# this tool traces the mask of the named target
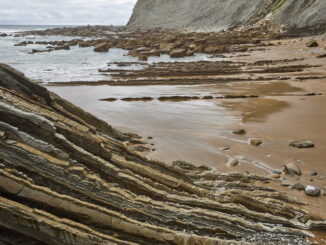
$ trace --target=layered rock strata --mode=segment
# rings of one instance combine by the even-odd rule
[[[326,228],[326,223],[311,215],[303,209],[303,203],[270,188],[264,187],[261,182],[273,181],[256,175],[224,174],[205,166],[197,167],[184,162],[176,162],[171,166],[158,162],[149,161],[126,147],[125,142],[138,142],[136,136],[119,132],[106,123],[85,112],[5,65],[0,65],[0,244],[97,244],[253,244],[273,241],[276,244],[309,244],[306,239],[314,235],[308,230],[321,230]]]
[[[159,0],[138,0],[131,17],[129,21],[129,25],[147,27],[151,28],[156,27],[177,28],[214,29],[223,29],[227,28],[248,25],[246,26],[265,24],[264,21],[282,27],[288,30],[298,30],[315,31],[324,29],[326,24],[326,18],[325,14],[326,4],[325,0],[226,0],[167,0],[163,1]]]

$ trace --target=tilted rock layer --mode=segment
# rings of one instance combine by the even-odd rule
[[[312,27],[320,30],[325,27],[326,21],[326,0],[163,0],[138,0],[132,16],[129,21],[129,25],[135,25],[147,27],[187,28],[191,27],[199,29],[213,28],[217,28],[221,29],[243,25],[251,25],[256,24],[264,20],[268,20],[278,25],[284,25],[288,28],[293,29],[307,28]]]
[[[312,217],[302,209],[302,203],[262,185],[268,179],[259,176],[235,174],[222,174],[211,168],[203,166],[197,167],[184,162],[176,162],[171,166],[158,162],[149,161],[126,148],[124,142],[134,140],[131,135],[121,133],[102,121],[74,106],[6,65],[0,65],[0,244],[69,244],[73,245],[104,244],[196,244],[201,245],[270,243],[275,244],[308,244],[306,238],[312,235],[309,230],[325,229],[325,222]]]

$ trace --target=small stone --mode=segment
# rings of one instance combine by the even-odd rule
[[[230,150],[230,147],[221,147],[220,150],[225,151]]]
[[[319,45],[317,41],[315,40],[310,40],[306,42],[306,47],[318,47]]]
[[[152,136],[148,136],[150,137],[148,137],[146,138],[150,140],[154,138]]]
[[[278,169],[274,169],[270,171],[273,173],[276,174],[282,174],[282,171]]]
[[[291,180],[284,179],[281,184],[283,186],[287,187],[295,184],[296,182],[296,180],[290,179]]]
[[[316,178],[319,180],[325,180],[326,179],[326,175],[320,175]]]
[[[305,193],[310,196],[319,196],[320,194],[320,188],[314,186],[308,185],[305,187]]]
[[[301,175],[301,172],[297,164],[293,163],[287,163],[284,167],[287,174],[292,175]]]
[[[302,184],[298,182],[298,183],[293,184],[289,187],[292,189],[297,190],[304,190],[305,188]]]
[[[262,144],[264,142],[259,138],[251,138],[250,140],[249,138],[249,143],[253,146],[258,146]]]
[[[11,139],[7,140],[6,139],[5,143],[11,145],[13,145],[17,143],[17,141],[13,140],[9,140]]]
[[[311,141],[296,141],[298,142],[293,142],[289,145],[296,148],[312,148],[316,145]]]
[[[236,129],[232,131],[233,134],[240,135],[245,135],[246,133],[247,132],[243,129]]]
[[[309,171],[309,175],[314,176],[318,175],[317,174],[317,172],[315,171]]]
[[[4,138],[5,136],[5,132],[4,131],[0,131],[0,138]]]
[[[144,55],[139,55],[138,60],[141,61],[148,61],[148,56]]]
[[[234,167],[238,165],[239,163],[239,161],[235,159],[231,158],[227,161],[226,165],[229,167]]]
[[[279,179],[281,176],[281,175],[276,173],[272,173],[268,176],[271,178],[275,179]]]

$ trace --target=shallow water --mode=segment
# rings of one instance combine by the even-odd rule
[[[14,32],[49,28],[50,26],[0,26],[0,32],[4,32],[11,35],[7,37],[0,37],[0,63],[6,63],[23,72],[28,77],[41,82],[55,82],[78,81],[86,81],[109,80],[110,76],[100,73],[97,69],[102,69],[109,68],[108,63],[117,62],[138,62],[136,57],[127,56],[128,51],[120,49],[110,49],[108,53],[100,53],[94,52],[92,47],[85,48],[71,47],[71,50],[62,50],[50,52],[27,54],[33,49],[45,49],[45,45],[30,45],[18,47],[13,45],[26,40],[35,42],[38,41],[56,41],[77,39],[88,39],[79,37],[49,36],[36,36],[14,37]],[[183,62],[205,60],[217,60],[221,58],[210,58],[205,54],[197,54],[193,57],[177,58],[170,58],[167,54],[160,57],[150,57],[147,63],[143,61],[144,65],[155,62],[169,62],[178,61]],[[121,69],[140,69],[143,67],[132,65]],[[120,68],[114,65],[110,65],[111,69]],[[52,28],[58,26],[51,26]]]

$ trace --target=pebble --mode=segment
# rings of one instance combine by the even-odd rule
[[[316,145],[311,141],[298,141],[290,143],[290,146],[297,148],[312,148]]]
[[[299,190],[304,190],[305,189],[304,185],[298,182],[298,183],[293,184],[289,187],[292,189]]]
[[[320,188],[314,186],[308,185],[305,187],[305,193],[310,196],[319,196],[320,194]]]
[[[229,159],[228,160],[226,164],[228,167],[234,167],[238,165],[239,163],[239,161],[235,159],[231,158]]]
[[[297,164],[293,163],[288,163],[284,165],[285,170],[287,174],[292,175],[301,175],[301,172]]]
[[[314,176],[318,175],[317,174],[317,172],[315,171],[309,171],[309,175]]]
[[[221,147],[220,150],[225,151],[230,150],[230,147]]]
[[[281,175],[276,173],[271,173],[269,176],[271,177],[269,178],[278,179],[282,176]]]
[[[232,131],[233,134],[240,135],[245,135],[246,133],[247,132],[243,129],[236,129]]]
[[[282,171],[278,169],[274,169],[270,171],[273,173],[276,174],[282,174]]]
[[[262,144],[264,142],[259,138],[251,138],[250,140],[249,138],[249,143],[253,146],[258,146]]]

